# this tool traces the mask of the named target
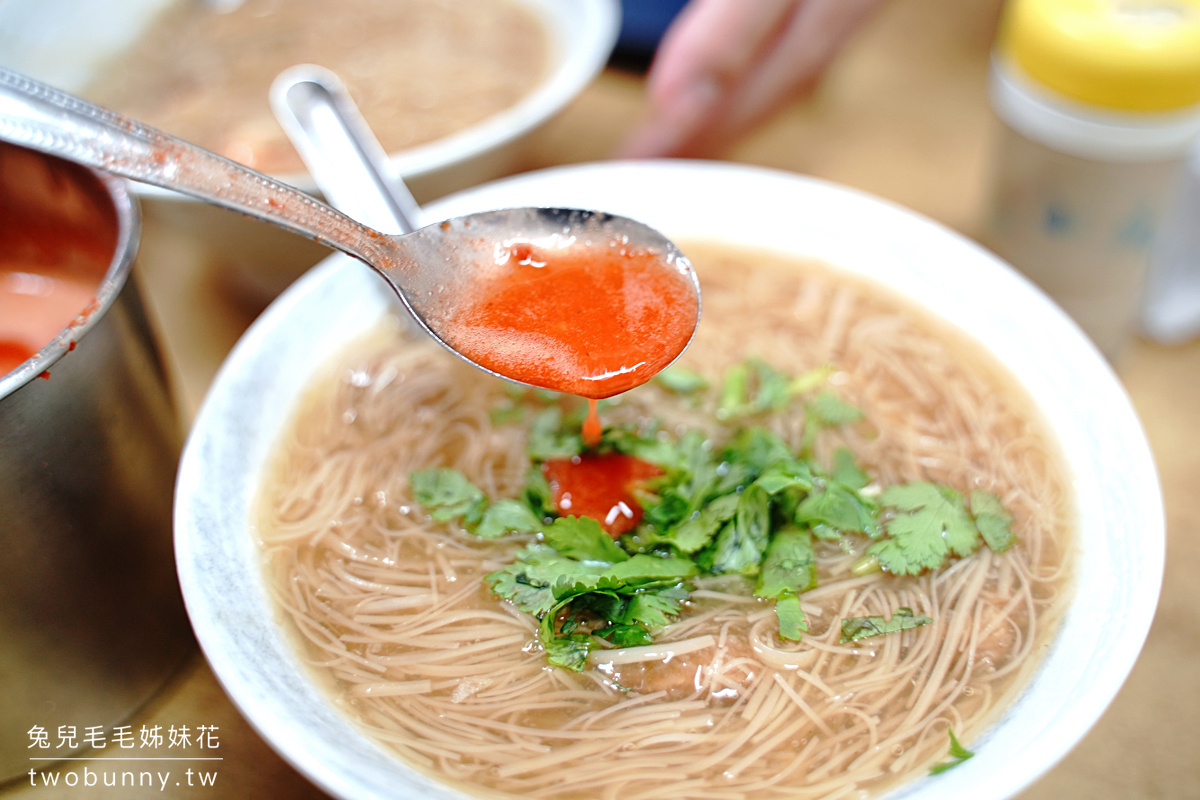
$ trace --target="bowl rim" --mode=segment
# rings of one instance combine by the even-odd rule
[[[1033,397],[1057,434],[1077,493],[1080,530],[1074,598],[1042,660],[1020,694],[975,743],[976,757],[934,779],[922,777],[894,789],[885,797],[945,800],[967,794],[987,800],[1012,797],[1047,771],[1074,747],[1110,704],[1137,659],[1157,606],[1166,549],[1161,491],[1152,455],[1134,408],[1107,361],[1062,310],[1004,262],[965,237],[910,210],[859,191],[801,175],[729,163],[673,162],[606,162],[560,167],[503,179],[446,198],[427,207],[430,219],[506,205],[573,205],[635,216],[682,241],[715,225],[708,197],[740,198],[735,208],[721,208],[723,237],[760,247],[804,253],[892,281],[902,274],[910,283],[896,289],[930,308],[990,352]],[[305,701],[331,705],[293,675],[262,675],[238,659],[254,647],[279,647],[280,632],[258,627],[253,615],[223,607],[228,550],[212,550],[215,498],[206,495],[222,447],[250,433],[269,438],[270,431],[253,430],[262,420],[228,423],[240,400],[277,385],[278,377],[261,375],[263,347],[277,346],[290,320],[293,328],[317,307],[359,318],[391,307],[381,284],[350,259],[335,254],[306,274],[259,317],[222,366],[185,447],[177,485],[176,548],[181,585],[199,642],[225,691],[267,742],[304,775],[337,797],[358,798],[384,787],[396,788],[399,774],[425,797],[464,798],[402,765],[345,720],[326,739],[312,734],[294,714]],[[348,776],[329,747],[351,747],[369,766]],[[1096,632],[1094,604],[1121,613],[1121,625]],[[670,197],[683,198],[702,213],[689,222],[669,206]],[[238,498],[221,497],[227,520],[233,505],[244,510],[254,487],[243,485]],[[942,306],[967,290],[967,309],[951,314]],[[285,703],[265,692],[309,692]],[[997,311],[998,302],[1019,302],[1020,314]],[[879,236],[847,238],[865,225]],[[321,361],[326,351],[305,353],[308,365]],[[803,217],[792,231],[771,225]],[[254,470],[254,458],[242,452],[240,466]],[[252,542],[247,534],[237,547],[244,558]],[[1121,483],[1105,477],[1120,463]],[[665,226],[654,209],[680,224]],[[294,652],[283,663],[299,670]],[[232,527],[251,527],[248,515]]]
[[[473,125],[432,141],[388,154],[389,165],[402,179],[413,180],[491,152],[539,127],[559,112],[601,72],[615,46],[620,32],[621,8],[619,0],[571,0],[570,4],[549,0],[513,0],[535,13],[547,26],[554,51],[552,67],[540,83],[518,102]],[[190,196],[161,187],[136,183],[133,190],[140,196],[157,200],[185,203],[203,202]],[[313,178],[303,171],[270,176],[310,194],[316,194],[319,190]]]

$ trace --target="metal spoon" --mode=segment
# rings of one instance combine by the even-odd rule
[[[270,89],[270,102],[275,115],[321,192],[332,206],[361,222],[388,233],[404,234],[419,229],[422,212],[405,184],[390,167],[386,152],[375,137],[336,73],[322,67],[304,64],[291,67],[277,76]]]
[[[172,190],[267,221],[355,257],[381,273],[424,329],[453,352],[490,373],[509,378],[502,365],[485,368],[449,344],[465,299],[476,297],[496,259],[496,248],[507,242],[570,238],[599,245],[615,243],[657,253],[662,267],[684,281],[697,313],[686,338],[659,363],[664,367],[687,346],[699,317],[699,286],[691,264],[668,239],[649,227],[621,216],[563,208],[516,208],[467,215],[394,236],[367,227],[301,191],[180,139],[4,68],[0,67],[0,139],[146,183]]]

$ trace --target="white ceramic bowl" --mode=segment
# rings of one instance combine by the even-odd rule
[[[1160,491],[1149,447],[1128,398],[1102,357],[1069,319],[1025,279],[977,245],[922,217],[861,193],[794,175],[718,163],[663,162],[589,165],[527,174],[449,197],[428,210],[435,217],[511,205],[553,205],[598,208],[640,219],[678,240],[712,238],[812,256],[892,286],[973,336],[1016,376],[1058,434],[1077,496],[1080,529],[1076,595],[1040,667],[1018,699],[973,747],[977,756],[935,779],[921,778],[894,791],[888,798],[996,800],[1013,796],[1052,766],[1078,742],[1113,699],[1137,657],[1155,610],[1161,581],[1165,535]],[[295,284],[264,313],[230,355],[201,411],[182,460],[177,492],[176,543],[180,579],[196,634],[218,678],[241,711],[277,751],[322,788],[339,797],[461,798],[401,765],[339,713],[306,675],[287,635],[279,628],[260,573],[258,552],[247,525],[264,463],[294,403],[320,362],[383,315],[391,302],[369,270],[344,257],[332,257]]]
[[[545,79],[517,104],[465,129],[429,143],[390,154],[393,167],[421,203],[511,173],[519,167],[522,148],[533,132],[564,109],[600,73],[613,49],[620,29],[620,0],[518,0],[544,22],[551,43],[550,62]],[[128,46],[160,10],[176,0],[5,0],[0,3],[0,63],[68,91],[81,92],[101,64]],[[150,225],[162,224],[203,244],[234,286],[254,299],[269,300],[327,253],[325,248],[241,216],[159,188],[134,184]],[[306,173],[275,176],[309,193],[318,194],[316,185]]]

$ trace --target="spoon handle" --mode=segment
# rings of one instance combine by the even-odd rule
[[[0,139],[151,185],[174,190],[277,225],[337,249],[372,265],[386,260],[386,236],[359,223],[297,189],[192,144],[0,66]]]
[[[386,233],[405,234],[419,228],[420,208],[400,177],[392,170],[385,151],[373,134],[336,73],[315,65],[304,64],[291,67],[278,75],[271,87],[270,99],[275,115],[295,147],[325,198],[336,208]]]

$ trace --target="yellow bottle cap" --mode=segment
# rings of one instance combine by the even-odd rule
[[[1185,109],[1200,102],[1200,0],[1008,0],[996,45],[1001,56],[1011,60],[1036,82],[1072,100],[1102,108],[1139,112],[1164,112]]]

